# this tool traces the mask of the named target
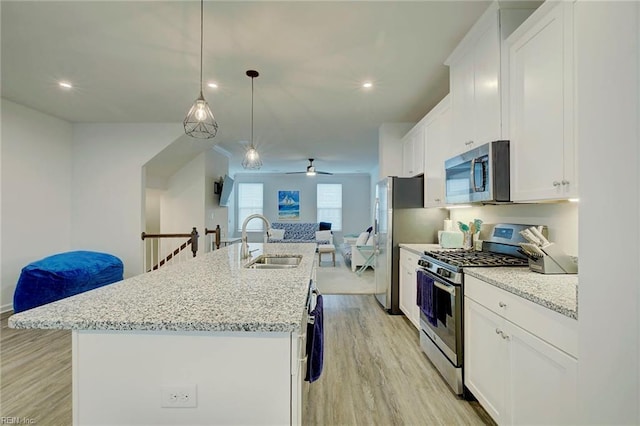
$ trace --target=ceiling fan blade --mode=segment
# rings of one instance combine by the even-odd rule
[[[318,174],[329,175],[333,175],[333,173],[320,171],[317,171],[314,173]]]

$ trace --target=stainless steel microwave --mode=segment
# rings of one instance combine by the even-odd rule
[[[502,140],[488,143],[449,159],[445,161],[445,195],[447,204],[458,204],[479,202],[484,203],[510,202],[510,188],[509,141]]]

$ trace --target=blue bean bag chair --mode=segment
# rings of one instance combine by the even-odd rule
[[[72,251],[53,255],[29,264],[23,268],[14,293],[14,312],[16,313],[106,285],[123,279],[123,263],[118,257],[105,253],[86,251]]]

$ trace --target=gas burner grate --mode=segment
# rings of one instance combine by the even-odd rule
[[[425,255],[442,262],[458,267],[470,267],[493,266],[528,266],[528,260],[517,257],[490,252],[478,251],[462,249],[463,250],[437,251],[425,252]]]

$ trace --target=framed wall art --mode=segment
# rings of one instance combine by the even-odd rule
[[[278,193],[278,220],[300,220],[300,200],[299,191],[289,191],[280,190]]]

